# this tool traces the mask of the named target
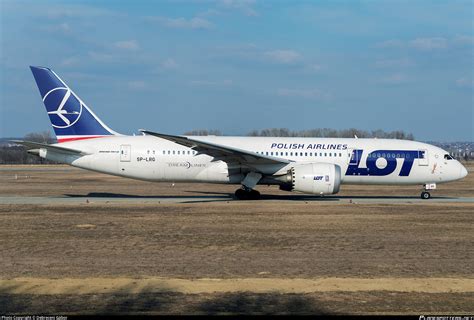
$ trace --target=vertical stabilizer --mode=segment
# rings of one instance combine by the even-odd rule
[[[87,106],[67,85],[54,71],[48,68],[30,66],[31,70],[35,79],[37,85],[42,99],[45,106],[58,141],[63,142],[86,139],[115,135],[119,135],[99,119]]]

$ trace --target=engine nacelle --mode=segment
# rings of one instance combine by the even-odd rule
[[[334,194],[339,192],[341,181],[341,169],[339,165],[324,163],[311,163],[294,166],[288,173],[291,177],[291,182],[292,190],[306,193],[323,195],[326,194]]]

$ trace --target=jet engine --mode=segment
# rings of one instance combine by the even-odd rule
[[[288,171],[287,178],[288,183],[281,185],[280,189],[288,191],[297,191],[305,193],[322,195],[327,194],[335,194],[339,192],[341,181],[341,169],[339,165],[324,163],[309,163],[295,166]]]

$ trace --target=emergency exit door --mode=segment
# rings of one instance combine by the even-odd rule
[[[120,161],[123,162],[130,162],[131,160],[131,145],[121,145],[120,148]]]

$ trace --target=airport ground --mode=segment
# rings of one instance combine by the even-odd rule
[[[341,194],[322,198],[279,191],[276,187],[261,186],[262,201],[238,201],[231,199],[236,186],[203,184],[179,184],[142,182],[84,171],[64,166],[0,166],[0,313],[96,314],[123,313],[148,314],[292,313],[331,314],[474,314],[474,162],[467,165],[470,173],[464,180],[439,186],[430,200],[419,200],[420,187],[342,186]]]

